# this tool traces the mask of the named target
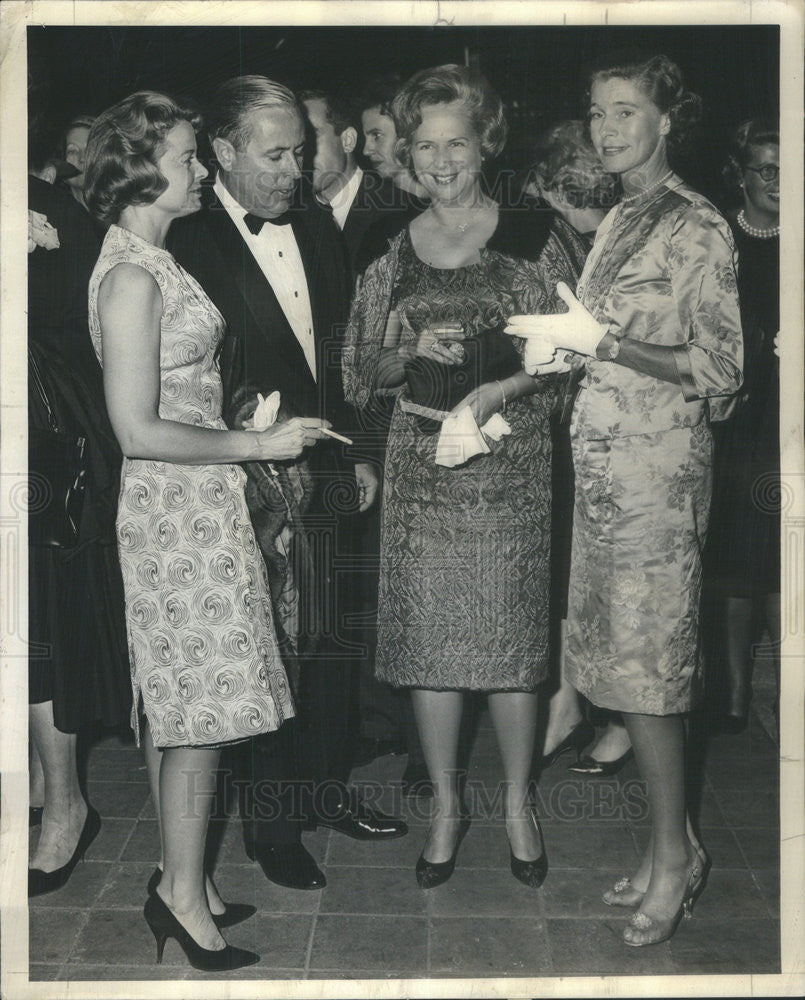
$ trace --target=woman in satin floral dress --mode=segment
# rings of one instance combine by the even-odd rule
[[[687,821],[684,774],[684,714],[694,706],[699,688],[699,603],[704,545],[711,494],[713,441],[709,422],[726,414],[726,400],[741,384],[742,346],[733,239],[728,224],[711,204],[677,177],[668,164],[668,147],[682,138],[698,114],[698,98],[683,89],[679,69],[666,56],[636,57],[602,64],[590,77],[591,138],[606,170],[620,175],[625,196],[601,224],[574,297],[567,287],[559,290],[571,310],[565,317],[512,317],[508,332],[585,355],[586,373],[575,406],[571,428],[576,484],[566,663],[568,680],[596,705],[622,713],[649,795],[653,838],[634,876],[620,880],[604,899],[610,905],[638,907],[623,935],[626,944],[643,947],[669,938],[703,886],[708,862]]]

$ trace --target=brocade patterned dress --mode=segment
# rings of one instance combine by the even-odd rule
[[[376,675],[394,686],[413,686],[436,690],[533,690],[545,676],[548,667],[551,469],[550,413],[554,399],[554,378],[546,377],[540,391],[509,404],[504,415],[512,430],[491,452],[452,469],[434,464],[438,434],[423,434],[413,413],[406,411],[407,390],[398,397],[391,420],[383,486]],[[423,326],[447,320],[461,323],[468,335],[502,326],[514,313],[558,311],[554,290],[557,280],[576,282],[584,247],[574,257],[552,232],[537,263],[514,258],[495,250],[483,249],[479,263],[451,270],[430,267],[416,256],[407,228],[392,242],[390,252],[368,268],[354,301],[345,347],[345,385],[349,399],[361,406],[370,398],[389,307],[405,318],[401,343],[414,343]]]
[[[617,336],[672,347],[682,385],[659,380],[611,362],[588,359],[571,424],[575,474],[575,501],[565,671],[573,686],[601,708],[651,715],[666,715],[690,710],[699,691],[699,603],[704,545],[711,497],[713,444],[709,421],[726,415],[727,399],[741,384],[742,342],[732,234],[725,220],[708,201],[674,177],[658,189],[613,209],[601,224],[576,292],[584,305]]]
[[[245,472],[236,464],[182,465],[160,461],[124,458],[116,530],[124,585],[134,704],[131,723],[137,732],[137,710],[140,695],[156,747],[219,745],[275,730],[294,712],[288,683],[278,650],[265,567],[255,539],[244,497]],[[143,267],[157,281],[163,300],[160,346],[160,418],[201,427],[227,429],[221,417],[222,392],[215,352],[225,329],[223,318],[196,281],[178,265],[170,253],[113,224],[108,232],[89,285],[89,326],[96,353],[103,364],[103,347],[97,307],[98,291],[104,276],[122,262]]]

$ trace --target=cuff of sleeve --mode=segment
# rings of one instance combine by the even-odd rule
[[[672,347],[673,355],[680,380],[680,384],[683,396],[686,401],[691,401],[699,398],[699,394],[693,376],[689,352],[687,344],[679,344]]]

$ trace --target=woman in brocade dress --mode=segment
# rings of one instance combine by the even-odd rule
[[[244,497],[245,474],[234,462],[292,458],[321,437],[321,420],[298,418],[263,432],[228,431],[221,417],[222,387],[214,355],[224,331],[223,319],[203,291],[164,248],[171,220],[200,209],[200,181],[208,171],[196,160],[195,118],[162,95],[141,91],[103,113],[92,127],[87,152],[85,197],[94,217],[110,226],[89,285],[89,330],[102,367],[109,417],[124,455],[117,523],[134,694],[134,730],[141,696],[147,721],[146,758],[163,848],[164,870],[152,879],[144,915],[156,939],[158,962],[167,937],[174,936],[195,968],[222,972],[254,963],[259,956],[227,945],[219,930],[248,916],[253,907],[224,906],[203,869],[204,848],[220,747],[275,729],[294,712],[288,684],[278,651],[265,567],[255,541]]]
[[[780,588],[780,528],[779,361],[774,343],[779,329],[780,256],[779,229],[779,133],[777,124],[748,120],[737,129],[724,177],[742,194],[742,208],[730,217],[739,257],[738,284],[744,340],[744,384],[733,415],[720,426],[716,441],[716,460],[714,481],[712,570],[716,592],[722,596],[726,659],[725,696],[721,726],[726,732],[738,733],[746,727],[751,696],[752,648],[768,628],[772,650],[778,649],[781,633]],[[779,682],[779,656],[774,660]]]
[[[410,687],[422,746],[435,794],[434,820],[416,870],[420,885],[427,889],[450,878],[463,829],[456,772],[459,728],[465,691],[486,691],[507,777],[505,805],[513,875],[534,888],[544,880],[548,862],[527,794],[535,734],[537,684],[545,677],[548,660],[551,457],[549,417],[553,401],[553,379],[532,379],[520,368],[512,377],[480,384],[454,410],[469,407],[479,428],[502,409],[512,431],[487,453],[451,469],[435,463],[438,437],[419,426],[423,413],[404,387],[397,399],[388,440],[382,513],[380,586],[376,670],[380,679],[399,687]],[[500,330],[515,303],[540,312],[556,308],[548,289],[561,274],[572,281],[585,257],[581,241],[559,220],[550,228],[523,211],[508,213],[481,191],[482,159],[500,153],[506,136],[501,101],[484,80],[463,67],[448,65],[418,72],[393,101],[399,153],[431,197],[431,205],[392,241],[389,252],[367,269],[354,301],[345,348],[345,385],[350,401],[365,407],[376,389],[404,384],[404,361],[423,356],[449,365],[462,350],[460,340],[484,330]],[[437,422],[447,414],[428,411]]]
[[[742,343],[731,232],[715,208],[676,176],[668,165],[667,147],[681,138],[698,112],[698,99],[683,89],[680,71],[666,56],[636,57],[604,63],[590,77],[591,138],[606,170],[620,174],[625,196],[600,225],[575,296],[566,287],[560,291],[571,311],[564,317],[513,317],[508,332],[586,354],[586,372],[573,413],[572,434],[576,485],[566,661],[568,679],[596,705],[622,713],[648,793],[652,824],[652,839],[634,876],[620,880],[604,899],[609,905],[638,906],[624,932],[624,943],[640,947],[669,939],[703,887],[708,862],[687,821],[684,773],[684,714],[694,706],[700,684],[698,650],[701,565],[711,494],[713,444],[710,422],[726,396],[735,392],[741,383]]]

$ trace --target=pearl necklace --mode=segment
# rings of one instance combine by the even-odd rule
[[[770,239],[779,236],[780,230],[779,223],[777,226],[768,228],[757,228],[748,223],[744,209],[741,209],[737,217],[737,221],[740,227],[749,235],[755,238],[762,239]]]
[[[645,196],[659,187],[669,178],[673,175],[673,171],[669,170],[668,172],[651,186],[631,196],[626,196],[621,198],[621,203],[626,204],[631,203]]]

